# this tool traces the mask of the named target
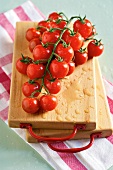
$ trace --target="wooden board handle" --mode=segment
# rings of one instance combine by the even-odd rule
[[[78,129],[82,129],[82,130],[86,128],[85,124],[79,124],[74,126],[73,131],[70,135],[60,138],[54,137],[50,137],[52,138],[48,137],[39,136],[33,132],[32,125],[30,124],[25,123],[21,123],[20,126],[20,128],[24,128],[28,129],[29,132],[32,137],[38,140],[38,142],[51,142],[49,141],[54,142],[52,141],[56,142],[61,141],[65,141],[73,138],[76,134]]]
[[[67,149],[57,148],[52,145],[52,143],[47,143],[50,148],[55,151],[59,152],[72,153],[76,153],[82,151],[83,151],[89,148],[93,145],[95,136],[97,138],[101,137],[101,132],[97,132],[99,133],[92,133],[90,136],[90,140],[89,144],[83,147],[79,148],[69,148]]]
[[[103,133],[99,132],[93,133],[90,135],[90,140],[89,144],[86,145],[86,146],[79,148],[69,148],[67,149],[57,148],[52,145],[54,141],[55,142],[59,142],[64,141],[71,139],[76,135],[77,131],[77,130],[82,129],[82,130],[86,128],[86,125],[84,124],[79,124],[74,126],[73,131],[70,135],[60,138],[54,137],[47,137],[39,136],[33,132],[33,129],[31,124],[21,123],[20,126],[20,128],[24,128],[28,129],[28,130],[30,134],[33,138],[37,139],[38,142],[46,142],[51,149],[58,152],[74,153],[75,153],[85,150],[89,148],[93,145],[94,141],[94,138],[98,138],[102,136],[100,135]]]

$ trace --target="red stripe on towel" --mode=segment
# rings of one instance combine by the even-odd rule
[[[86,170],[85,166],[79,161],[73,153],[67,153],[69,154],[65,153],[57,152],[58,154],[61,158],[71,169],[72,170]],[[52,144],[54,147],[59,148],[65,149],[68,148],[65,144],[66,143],[61,142],[60,143],[56,143]]]
[[[30,21],[31,20],[25,12],[23,8],[20,6],[16,8],[15,7],[14,11],[20,19],[22,21]]]
[[[15,30],[11,23],[10,23],[3,13],[1,14],[0,15],[0,24],[7,32],[11,38],[13,40],[14,40],[14,36]]]

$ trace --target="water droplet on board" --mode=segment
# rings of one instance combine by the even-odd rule
[[[84,88],[86,89],[83,89],[84,94],[89,96],[93,96],[91,89]]]
[[[87,71],[87,67],[82,67],[82,70],[86,72]]]
[[[63,120],[61,116],[58,115],[56,118],[56,120],[61,121]]]
[[[72,121],[72,118],[70,116],[66,116],[65,119],[69,121]]]
[[[75,111],[76,114],[80,114],[80,112],[77,108]]]
[[[92,71],[92,68],[90,67],[87,69],[90,71]]]
[[[103,99],[104,99],[104,96],[101,94],[98,95]]]
[[[85,109],[84,111],[85,113],[89,113],[89,109]]]
[[[47,118],[47,114],[45,113],[43,113],[42,116],[43,119],[46,119]]]
[[[95,107],[90,105],[90,108],[95,109],[93,108]]]
[[[61,110],[57,109],[55,109],[55,111],[56,113],[61,115],[62,114]]]
[[[88,80],[92,80],[92,77],[87,77]]]
[[[96,85],[96,87],[99,91],[100,90],[100,86],[98,85]]]

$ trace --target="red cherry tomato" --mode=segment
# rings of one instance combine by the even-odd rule
[[[78,66],[76,65],[81,65],[85,63],[87,61],[88,57],[88,53],[85,51],[83,52],[79,51],[75,51],[75,65]]]
[[[54,12],[50,14],[49,14],[48,18],[52,20],[62,19],[62,16],[57,13],[58,12]]]
[[[62,20],[58,22],[59,23],[52,21],[50,22],[51,28],[58,28],[63,29],[66,25],[66,21]],[[61,30],[57,30],[58,33],[61,33]]]
[[[68,64],[64,61],[60,61],[60,62],[54,59],[51,63],[50,66],[50,71],[53,77],[56,78],[64,78],[67,74],[69,70],[69,68]]]
[[[78,32],[73,35],[70,34],[70,31],[66,30],[64,34],[63,33],[63,38],[66,43],[69,44],[70,44],[70,45],[73,49],[75,51],[79,50],[81,47],[83,43],[83,39],[81,35],[81,34],[78,33]]]
[[[27,68],[27,75],[31,80],[37,78],[41,78],[43,75],[45,70],[45,66],[42,64],[36,64],[32,63],[34,64],[29,64]]]
[[[30,113],[32,114],[37,112],[39,109],[39,103],[37,98],[29,98],[27,97],[23,99],[22,103],[22,107],[25,112]]]
[[[92,26],[91,22],[87,19],[80,19],[79,21],[79,19],[75,21],[73,25],[74,30],[75,32],[79,32],[82,36],[85,40],[91,33],[92,31]]]
[[[75,68],[75,63],[71,61],[69,64],[68,62],[69,70],[66,76],[68,76],[72,74],[74,72]]]
[[[50,46],[46,47],[41,46],[43,45],[38,45],[34,48],[33,53],[34,61],[39,60],[48,60],[52,52],[52,48]]]
[[[41,108],[45,111],[50,111],[55,109],[58,103],[58,101],[56,96],[47,94],[48,95],[45,95],[41,96],[40,100],[40,104]]]
[[[30,63],[31,61],[32,63],[32,59],[28,57],[24,57],[24,60],[22,57],[18,59],[16,63],[16,68],[18,71],[19,72],[22,74],[27,74],[27,68]]]
[[[23,93],[26,97],[30,97],[33,92],[37,90],[40,90],[40,84],[37,82],[32,83],[32,84],[28,82],[25,82],[22,87],[22,91]],[[41,93],[39,92],[37,92],[33,95],[36,97]]]
[[[48,30],[46,29],[50,29],[50,22],[48,21],[42,20],[44,21],[41,21],[38,23],[38,27],[40,28],[38,28],[41,33],[45,32],[46,31]]]
[[[59,33],[56,31],[52,32],[46,31],[42,34],[42,43],[45,43],[43,44],[48,43],[56,43],[56,41],[57,41],[59,37]]]
[[[57,94],[61,89],[61,85],[60,80],[56,79],[53,81],[51,81],[47,79],[45,79],[44,82],[45,85],[49,92],[49,93],[53,94]]]
[[[26,38],[29,42],[30,41],[35,38],[40,38],[41,37],[41,33],[37,30],[34,28],[29,28],[26,32]]]
[[[94,57],[99,56],[103,53],[104,47],[102,43],[100,42],[102,41],[92,40],[88,45],[88,58],[90,58]]]
[[[69,45],[66,47],[62,44],[61,43],[59,44],[58,45],[55,52],[57,53],[55,54],[57,54],[64,60],[62,61],[66,61],[68,63],[71,61],[74,55],[74,53],[73,48]]]
[[[29,48],[32,53],[33,51],[33,50],[37,45],[41,44],[40,39],[39,38],[36,38],[32,39],[29,43]]]

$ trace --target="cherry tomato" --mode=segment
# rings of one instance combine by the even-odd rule
[[[62,16],[57,13],[58,12],[54,12],[50,14],[49,14],[48,18],[52,20],[62,19]]]
[[[40,38],[41,37],[41,33],[37,30],[34,28],[29,28],[26,32],[26,38],[29,42],[30,41],[35,38]]]
[[[69,64],[68,62],[69,70],[66,76],[68,76],[72,74],[74,72],[75,68],[75,63],[71,61]]]
[[[77,66],[78,65],[82,65],[83,64],[87,61],[88,57],[88,53],[85,51],[81,52],[83,51],[75,51],[75,65]]]
[[[51,81],[47,79],[45,79],[44,82],[45,85],[48,90],[51,94],[57,94],[61,89],[61,85],[60,80],[56,79],[53,81]]]
[[[60,62],[54,59],[51,63],[50,66],[50,71],[53,77],[56,78],[64,78],[67,74],[69,70],[69,68],[68,64],[64,61],[60,61]]]
[[[63,38],[64,40],[67,44],[71,44],[70,45],[73,49],[75,51],[79,50],[81,47],[83,43],[83,39],[80,33],[78,33],[78,32],[73,35],[70,34],[70,31],[66,30],[64,34],[63,33]]]
[[[79,19],[75,21],[73,25],[74,30],[75,32],[79,32],[82,36],[82,37],[86,39],[91,33],[92,31],[92,26],[91,22],[87,19]]]
[[[18,59],[16,63],[16,68],[18,71],[19,72],[22,74],[27,74],[27,68],[30,63],[31,61],[32,63],[32,59],[28,57],[24,57],[24,60],[22,57]]]
[[[31,80],[37,78],[41,78],[43,75],[45,70],[45,66],[42,64],[36,64],[32,63],[34,64],[29,64],[27,68],[27,75]]]
[[[52,52],[52,48],[50,47],[51,46],[45,47],[41,45],[38,45],[34,48],[33,53],[34,61],[39,60],[48,60]]]
[[[37,45],[41,44],[40,39],[39,38],[36,38],[32,39],[29,43],[29,48],[32,53],[33,51],[33,50]]]
[[[27,97],[23,99],[22,103],[22,107],[25,112],[30,113],[32,114],[37,112],[39,109],[39,102],[37,98],[29,98]]]
[[[41,108],[45,111],[50,111],[55,109],[58,103],[58,101],[56,96],[47,94],[48,95],[45,95],[41,96],[40,100],[40,104]]]
[[[25,82],[22,87],[22,91],[23,93],[26,97],[30,97],[33,92],[37,90],[40,90],[40,84],[37,82],[32,83],[32,84],[28,82]],[[39,92],[37,92],[33,95],[36,97],[41,93]]]
[[[44,21],[40,21],[38,24],[38,27],[40,28],[38,28],[41,33],[45,32],[46,31],[48,30],[46,29],[50,29],[50,22],[48,21],[42,20]],[[41,27],[42,27],[42,28],[41,29]]]
[[[57,54],[64,60],[62,61],[66,61],[68,63],[71,61],[74,55],[74,53],[73,49],[69,44],[66,48],[63,44],[59,43],[57,47],[55,53],[56,51],[56,55]]]
[[[94,57],[99,56],[103,53],[104,47],[102,43],[101,42],[101,41],[96,40],[92,40],[88,45],[88,58],[90,58]]]
[[[42,34],[42,43],[45,43],[43,44],[48,43],[56,43],[56,41],[57,41],[59,37],[59,33],[56,31],[52,32],[46,31]]]
[[[66,25],[66,21],[62,20],[58,22],[51,21],[50,23],[51,27],[52,28],[58,28],[63,29]],[[61,30],[57,30],[58,33],[61,33]]]

